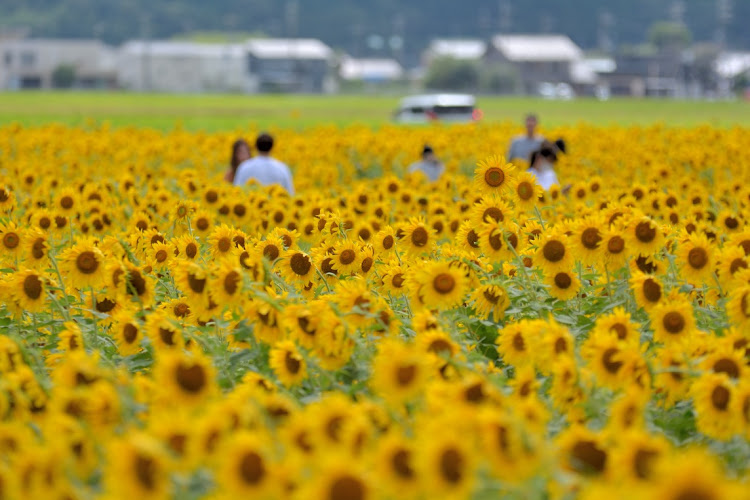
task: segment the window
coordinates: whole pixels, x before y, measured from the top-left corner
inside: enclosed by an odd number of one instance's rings
[[[4,55],[4,63],[6,67],[7,67],[11,66],[12,62],[12,52],[8,51],[6,51]]]
[[[20,60],[21,66],[26,68],[34,66],[36,59],[36,54],[32,52],[22,52],[20,56]]]

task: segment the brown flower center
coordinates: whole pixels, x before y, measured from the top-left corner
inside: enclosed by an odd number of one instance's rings
[[[239,469],[240,475],[243,481],[248,484],[255,485],[261,482],[266,475],[266,468],[262,457],[254,451],[249,451],[243,455],[239,465]]]
[[[573,466],[581,472],[598,474],[604,471],[607,459],[607,454],[597,446],[595,442],[587,440],[583,440],[576,443],[571,450],[571,457],[574,461]]]
[[[499,208],[495,207],[490,207],[485,209],[482,216],[482,220],[486,222],[490,219],[495,221],[500,222],[504,220],[504,216],[502,212]]]
[[[226,293],[230,295],[234,295],[237,291],[239,282],[241,281],[241,275],[236,271],[232,270],[226,275],[223,281],[223,287]]]
[[[410,465],[411,459],[411,455],[409,451],[405,449],[398,449],[392,456],[391,460],[393,469],[400,478],[407,479],[412,479],[414,476],[414,471]]]
[[[453,276],[447,273],[440,273],[434,278],[433,282],[433,286],[434,290],[441,294],[447,294],[451,292],[455,288],[456,284],[455,280]]]
[[[726,387],[720,385],[715,387],[711,393],[711,400],[714,407],[715,408],[720,411],[726,411],[728,407],[731,393]]]
[[[713,371],[717,373],[726,373],[730,377],[734,379],[738,378],[740,374],[740,369],[737,363],[733,360],[729,358],[721,358],[714,363],[713,367]]]
[[[620,352],[617,348],[611,347],[604,351],[602,358],[602,363],[604,367],[608,372],[612,374],[616,374],[623,365],[623,361],[616,361],[612,359]]]
[[[501,168],[497,167],[491,167],[485,172],[484,177],[486,184],[493,188],[502,185],[505,179],[505,174]]]
[[[635,235],[637,239],[643,243],[649,243],[653,241],[656,237],[656,229],[652,227],[651,223],[645,221],[637,224],[635,230]]]
[[[340,262],[345,265],[348,265],[355,261],[356,257],[356,253],[353,250],[349,249],[344,249],[346,250],[342,251],[339,257]]]
[[[593,250],[597,248],[602,239],[599,231],[597,228],[589,227],[584,230],[581,236],[581,242],[584,247],[590,250]]]
[[[79,271],[84,274],[91,274],[95,273],[98,268],[99,263],[94,252],[90,251],[84,251],[77,257],[76,262],[76,266]]]
[[[642,290],[645,298],[650,302],[654,303],[658,302],[661,298],[662,294],[661,289],[661,285],[655,280],[651,278],[647,278],[643,283]]]
[[[440,472],[443,479],[450,483],[459,483],[463,476],[463,471],[465,459],[459,451],[452,448],[448,448],[440,455]]]
[[[287,351],[285,355],[284,361],[286,370],[293,375],[295,375],[300,372],[301,367],[301,363],[296,355],[291,352]]]
[[[271,261],[275,261],[280,255],[280,250],[277,246],[272,244],[269,244],[264,247],[263,251],[263,255]]]
[[[192,291],[199,294],[203,292],[205,287],[206,282],[206,278],[198,278],[194,273],[188,273],[188,285]]]
[[[564,290],[569,288],[572,284],[572,280],[569,274],[565,272],[560,272],[555,275],[554,282],[557,287]]]
[[[525,350],[525,341],[522,334],[519,332],[514,335],[512,342],[513,346],[515,350],[521,352]]]
[[[533,187],[528,181],[523,181],[518,184],[516,192],[518,196],[521,200],[526,201],[532,198],[534,191]]]
[[[383,238],[382,244],[384,249],[388,250],[392,248],[395,242],[395,241],[392,235],[388,235]]]
[[[688,262],[690,266],[694,269],[700,270],[706,266],[708,262],[708,255],[705,249],[697,247],[691,249],[688,254]]]
[[[615,255],[619,254],[624,251],[625,246],[625,242],[623,238],[616,235],[609,239],[607,244],[607,248],[610,253]]]
[[[686,322],[682,314],[676,311],[670,311],[664,316],[663,321],[663,326],[668,333],[673,334],[678,334],[682,332],[685,327]]]
[[[28,276],[24,279],[23,285],[23,289],[26,296],[31,299],[34,300],[38,299],[42,293],[42,283],[37,275],[32,274]]]
[[[331,485],[331,488],[328,497],[329,500],[364,500],[366,496],[365,485],[357,478],[346,474],[335,479]]]
[[[152,458],[138,454],[135,458],[135,462],[134,466],[137,480],[146,490],[153,491],[156,487],[157,466],[155,462]]]
[[[180,362],[175,371],[176,380],[181,389],[191,394],[198,394],[203,390],[207,382],[207,376],[203,367],[197,364],[186,366]]]
[[[422,227],[418,227],[411,233],[411,241],[414,246],[419,247],[423,247],[427,244],[429,239],[429,235],[426,229]]]
[[[399,386],[407,386],[416,378],[417,368],[414,364],[411,365],[399,366],[396,372],[396,376],[397,382]]]
[[[130,323],[126,323],[123,327],[123,338],[127,344],[131,344],[137,339],[138,330],[136,326]]]
[[[557,240],[551,240],[546,243],[543,247],[543,255],[546,260],[550,262],[554,263],[558,262],[564,258],[566,251],[565,247],[563,243]]]

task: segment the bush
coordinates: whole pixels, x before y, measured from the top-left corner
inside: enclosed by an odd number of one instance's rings
[[[436,59],[429,67],[424,83],[427,88],[456,91],[472,91],[478,88],[480,76],[479,64],[473,61],[467,61],[446,57]]]
[[[66,64],[61,64],[55,68],[52,74],[52,83],[54,88],[71,88],[75,81],[76,75],[76,71],[74,66]]]

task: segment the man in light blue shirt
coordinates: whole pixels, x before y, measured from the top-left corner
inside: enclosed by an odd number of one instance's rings
[[[422,172],[432,183],[438,180],[445,170],[445,166],[438,160],[431,146],[429,145],[425,145],[422,154],[422,160],[411,164],[408,168],[408,173]]]
[[[515,159],[520,159],[529,164],[531,153],[539,149],[544,139],[543,136],[536,134],[536,129],[538,121],[536,115],[532,114],[528,114],[525,119],[526,133],[515,137],[512,142],[506,158],[507,162],[511,162]]]
[[[264,186],[274,184],[278,184],[285,188],[290,195],[294,195],[294,190],[291,173],[288,166],[270,156],[274,143],[273,137],[266,133],[261,133],[256,140],[256,148],[258,152],[258,156],[247,160],[240,164],[237,169],[234,180],[234,185],[238,186],[242,186],[252,179]]]

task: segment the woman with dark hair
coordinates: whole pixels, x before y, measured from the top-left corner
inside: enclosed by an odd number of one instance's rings
[[[564,150],[558,144],[545,140],[542,143],[539,149],[531,153],[530,160],[530,168],[527,170],[534,175],[537,183],[545,190],[549,189],[553,184],[558,184],[558,180],[554,168],[558,154]]]
[[[230,161],[230,168],[225,173],[224,180],[228,182],[233,183],[239,165],[252,157],[249,144],[243,139],[237,139],[232,146],[232,153]]]

